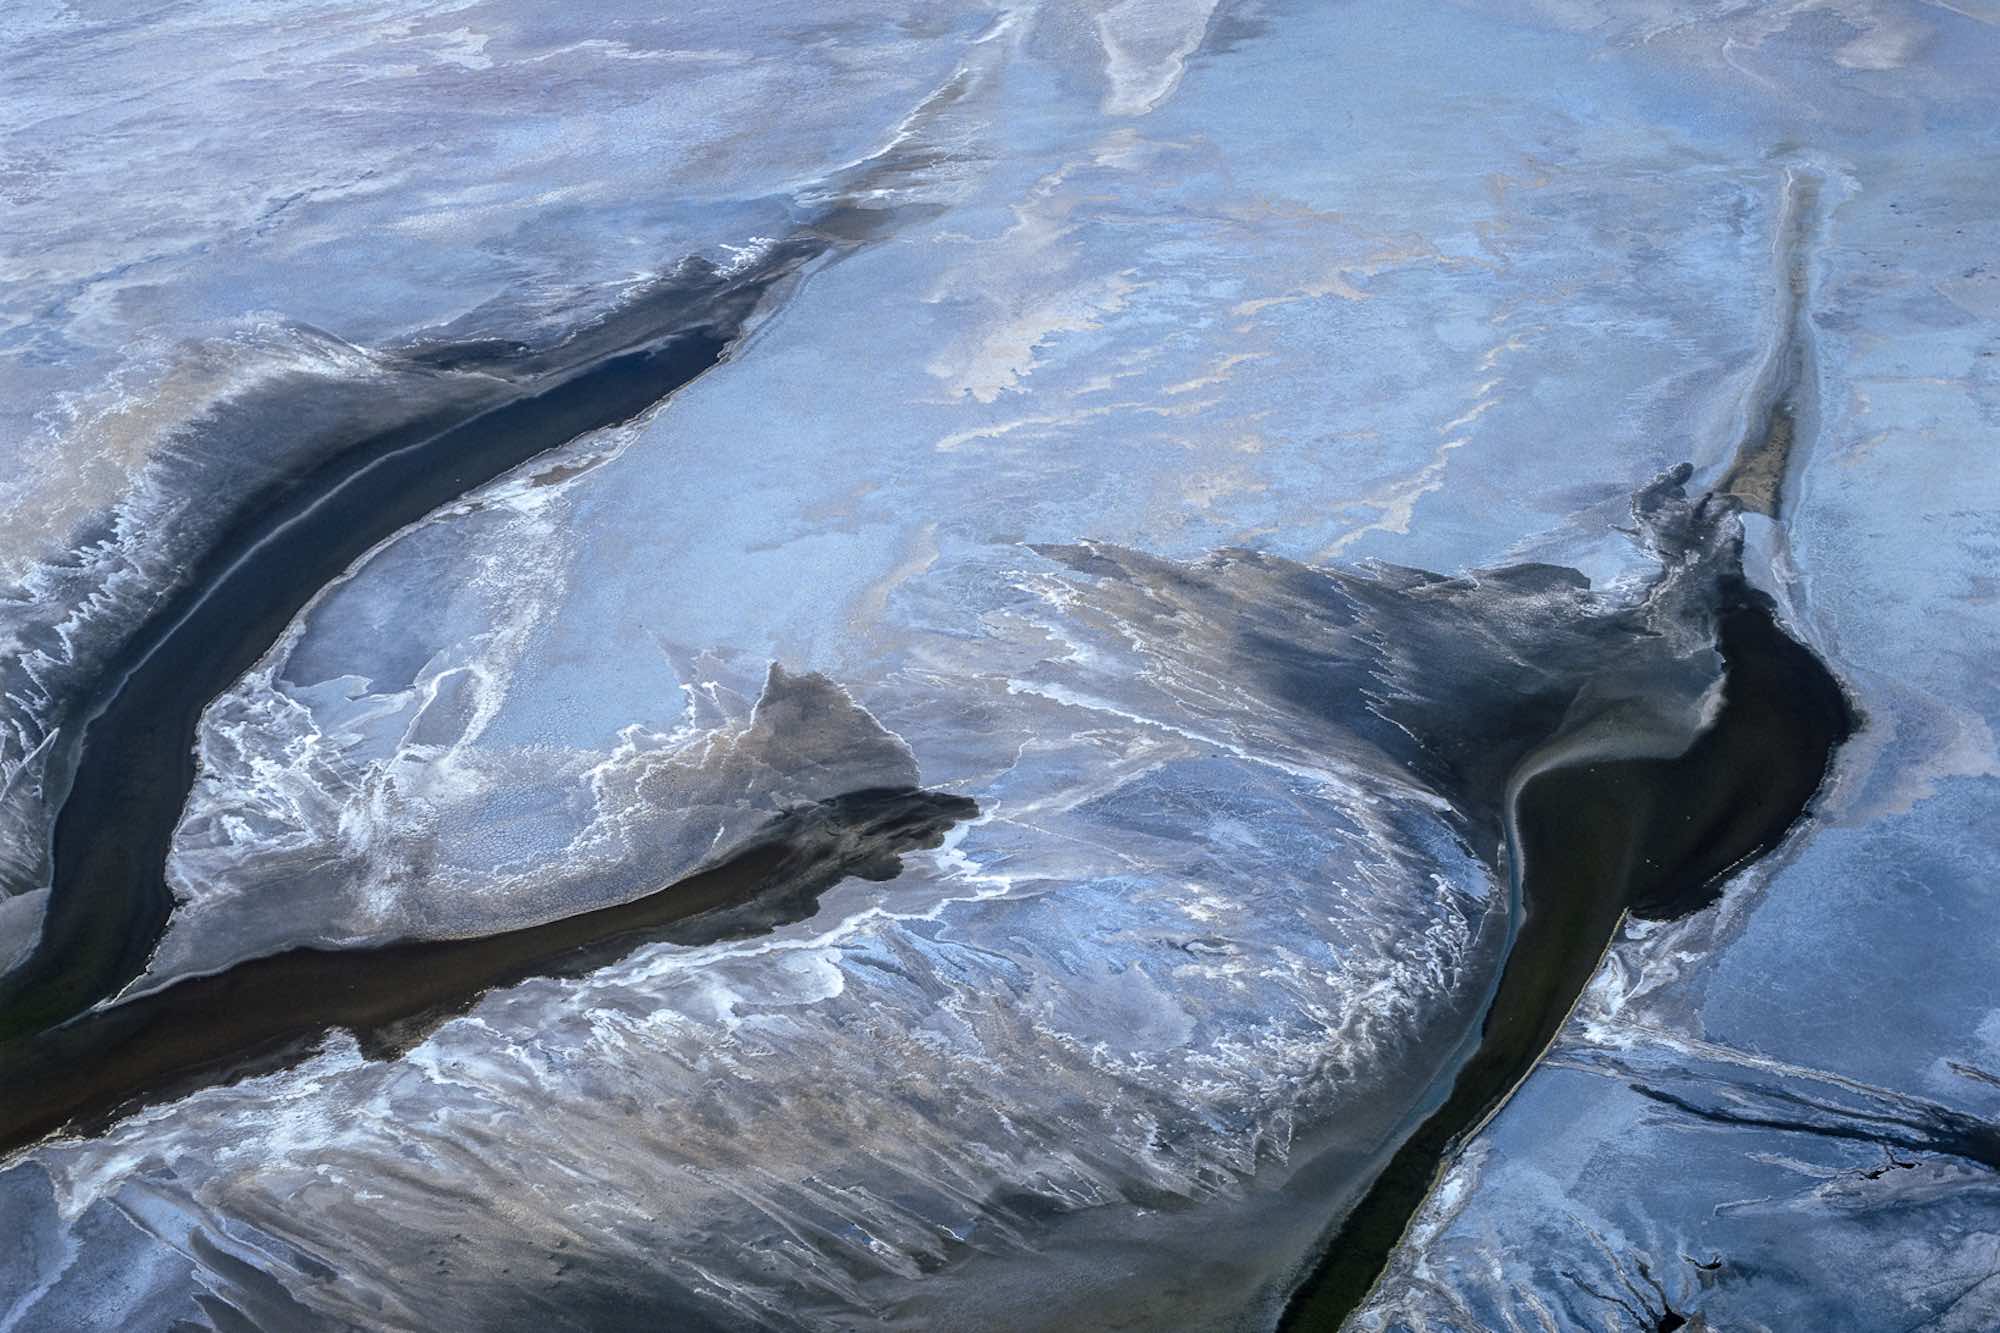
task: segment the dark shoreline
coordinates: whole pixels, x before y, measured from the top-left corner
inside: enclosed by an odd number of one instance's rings
[[[639,899],[526,928],[467,939],[407,942],[354,950],[296,949],[246,962],[219,974],[185,980],[78,1018],[55,1029],[0,1046],[0,1154],[59,1129],[90,1133],[143,1106],[292,1064],[312,1051],[332,1027],[351,1030],[371,1055],[404,1050],[489,990],[539,976],[572,976],[608,964],[648,942],[702,943],[754,936],[812,915],[823,892],[849,876],[885,881],[900,872],[903,852],[937,846],[949,827],[978,813],[970,798],[912,788],[856,791],[779,815],[723,862]]]
[[[1318,1265],[1292,1295],[1279,1326],[1287,1330],[1337,1330],[1365,1299],[1446,1162],[1526,1077],[1566,1019],[1626,913],[1650,919],[1675,919],[1713,903],[1730,873],[1774,849],[1809,809],[1837,750],[1858,724],[1839,684],[1813,654],[1780,629],[1770,600],[1732,573],[1719,589],[1718,644],[1727,672],[1723,708],[1713,724],[1681,757],[1586,763],[1539,772],[1522,785],[1515,812],[1524,916],[1472,1056],[1458,1071],[1445,1102],[1416,1128],[1334,1232]]]
[[[80,732],[52,834],[51,890],[40,937],[28,957],[0,980],[0,1041],[49,1028],[84,1011],[141,975],[173,909],[163,865],[195,772],[195,738],[201,711],[258,660],[306,602],[378,541],[511,468],[587,432],[630,421],[721,360],[769,290],[827,249],[825,241],[809,237],[777,246],[750,270],[730,274],[700,263],[686,264],[653,291],[545,350],[486,340],[426,345],[404,354],[408,367],[440,377],[445,408],[413,411],[397,424],[369,433],[293,474],[273,479],[240,502],[234,522],[98,673],[100,684],[64,726]]]

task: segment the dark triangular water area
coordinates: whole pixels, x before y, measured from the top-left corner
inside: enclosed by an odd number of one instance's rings
[[[1535,762],[1512,781],[1511,848],[1519,904],[1518,925],[1473,1052],[1456,1070],[1443,1103],[1417,1126],[1330,1236],[1320,1262],[1292,1296],[1282,1328],[1337,1329],[1365,1298],[1450,1155],[1500,1107],[1554,1039],[1626,914],[1656,920],[1680,918],[1714,904],[1731,874],[1773,850],[1808,813],[1839,748],[1859,722],[1841,686],[1819,659],[1780,626],[1772,600],[1751,586],[1740,569],[1740,541],[1731,540],[1697,589],[1722,663],[1719,707],[1680,754],[1621,757],[1586,751],[1572,761]],[[1734,529],[1727,506],[1712,507]]]

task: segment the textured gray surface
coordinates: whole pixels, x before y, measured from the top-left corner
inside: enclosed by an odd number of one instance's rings
[[[1991,674],[2000,174],[1993,164],[2000,13],[1972,3],[1245,5],[1126,0],[824,16],[812,6],[556,18],[510,5],[180,10],[150,27],[74,9],[18,12],[0,294],[7,566],[8,774],[10,887],[33,890],[44,824],[35,759],[74,679],[170,579],[211,493],[287,456],[288,422],[218,438],[175,429],[280,372],[367,385],[389,349],[426,331],[553,338],[687,253],[727,259],[857,201],[877,211],[866,237],[783,294],[732,358],[641,422],[576,441],[390,538],[321,596],[203,721],[199,777],[168,870],[182,902],[146,985],[294,944],[476,933],[630,897],[692,870],[780,802],[914,775],[977,798],[984,815],[891,883],[842,885],[815,919],[751,943],[645,949],[592,975],[498,991],[397,1062],[369,1062],[340,1034],[309,1064],[154,1108],[99,1139],[45,1143],[0,1169],[0,1328],[506,1326],[1268,1327],[1298,1264],[1473,1021],[1504,896],[1451,783],[1423,763],[1424,727],[1475,733],[1528,678],[1598,666],[1576,625],[1640,597],[1656,560],[1626,533],[1630,492],[1681,459],[1714,484],[1757,413],[1775,350],[1806,329],[1815,377],[1782,526],[1750,517],[1752,569],[1866,713],[1814,824],[1700,916],[1621,937],[1549,1059],[1448,1173],[1361,1321],[1363,1327],[1644,1329],[1668,1307],[1718,1328],[1988,1329],[2000,1321],[2000,1196],[1976,1145],[2000,1113]],[[1713,676],[1704,646],[1669,642],[1641,687],[1683,728]],[[1369,560],[1454,575],[1535,559],[1582,570],[1591,587],[1471,578],[1439,594]],[[0,905],[0,952],[34,932],[33,891]],[[840,683],[791,721],[783,671]],[[880,743],[816,750],[828,708]],[[1316,700],[1269,668],[1291,651],[1327,678]],[[1818,191],[1809,226],[1785,223],[1801,180]]]

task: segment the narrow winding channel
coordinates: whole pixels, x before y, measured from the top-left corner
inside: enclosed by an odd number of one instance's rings
[[[1729,875],[1775,848],[1807,812],[1839,747],[1857,723],[1841,687],[1815,655],[1782,631],[1769,599],[1735,574],[1721,588],[1717,643],[1726,669],[1724,702],[1712,725],[1680,757],[1582,763],[1540,772],[1524,784],[1517,798],[1510,864],[1523,915],[1474,1052],[1459,1070],[1444,1101],[1406,1140],[1332,1237],[1323,1261],[1293,1297],[1280,1327],[1295,1330],[1337,1330],[1365,1298],[1445,1164],[1526,1077],[1563,1024],[1627,913],[1647,919],[1674,919],[1713,903]]]
[[[246,500],[240,518],[104,669],[85,709],[73,777],[53,830],[51,892],[40,938],[30,957],[0,981],[0,1041],[44,1030],[114,994],[143,972],[173,910],[163,866],[194,775],[197,726],[203,710],[260,658],[309,599],[378,541],[511,468],[580,435],[631,420],[719,362],[769,290],[828,248],[811,234],[778,246],[741,272],[687,265],[652,292],[545,352],[488,341],[426,348],[409,359],[441,375],[482,377],[468,407],[417,416],[354,442],[315,467],[274,481]]]
[[[370,1054],[395,1054],[491,989],[538,976],[570,976],[608,964],[653,940],[695,944],[756,935],[812,915],[823,892],[848,876],[884,881],[900,873],[903,852],[938,846],[949,827],[978,813],[976,803],[965,797],[907,787],[857,791],[779,815],[721,863],[642,898],[530,927],[467,939],[408,942],[351,950],[295,949],[245,962],[218,974],[185,980],[0,1047],[0,1153],[61,1128],[87,1133],[148,1104],[287,1065],[312,1051],[333,1026],[350,1030]]]

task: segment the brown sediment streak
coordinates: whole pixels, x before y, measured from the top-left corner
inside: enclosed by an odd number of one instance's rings
[[[1776,322],[1776,340],[1750,393],[1750,424],[1728,470],[1715,487],[1717,494],[1734,499],[1743,509],[1777,518],[1783,507],[1785,486],[1802,428],[1801,419],[1814,410],[1813,338],[1806,313],[1810,285],[1809,250],[1820,221],[1823,186],[1819,177],[1800,167],[1786,174],[1774,247],[1779,303]]]
[[[81,1016],[62,1026],[0,1046],[0,1151],[13,1149],[59,1129],[88,1133],[144,1105],[294,1063],[335,1026],[353,1031],[370,1053],[390,1053],[413,1043],[487,991],[537,976],[567,976],[603,966],[650,942],[702,943],[754,935],[812,915],[823,892],[848,876],[885,881],[901,871],[901,854],[938,845],[951,826],[978,813],[968,798],[913,788],[856,791],[779,815],[723,862],[641,899],[535,926],[473,939],[407,942],[356,950],[299,949],[246,962],[216,975],[190,979]]]
[[[1714,902],[1727,875],[1776,847],[1807,812],[1837,749],[1857,725],[1841,687],[1816,657],[1779,628],[1769,601],[1734,573],[1723,580],[1716,625],[1726,672],[1722,708],[1710,727],[1679,757],[1584,762],[1537,771],[1520,784],[1512,813],[1512,862],[1521,920],[1474,1052],[1458,1070],[1442,1105],[1417,1126],[1333,1235],[1322,1263],[1294,1296],[1282,1323],[1289,1329],[1337,1329],[1366,1297],[1417,1209],[1454,1153],[1505,1102],[1554,1039],[1627,913],[1656,920],[1681,916]]]

